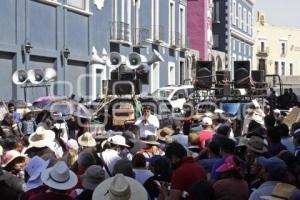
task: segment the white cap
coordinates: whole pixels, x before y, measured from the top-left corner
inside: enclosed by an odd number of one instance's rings
[[[74,139],[69,139],[67,142],[67,146],[69,149],[78,150],[79,148],[77,141]]]
[[[211,118],[209,117],[204,117],[202,120],[202,125],[211,126],[213,123]]]
[[[279,109],[276,109],[272,112],[279,114],[281,113]]]

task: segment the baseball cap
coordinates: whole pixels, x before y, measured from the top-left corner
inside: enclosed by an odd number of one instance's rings
[[[256,164],[260,165],[269,173],[271,180],[276,181],[280,181],[285,175],[287,170],[287,166],[284,161],[275,156],[270,158],[266,158],[262,156],[261,156],[256,159]]]

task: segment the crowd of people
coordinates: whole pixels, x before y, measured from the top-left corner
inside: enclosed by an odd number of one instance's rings
[[[296,120],[290,128],[285,124],[281,112],[268,106],[263,110],[257,105],[250,105],[244,122],[242,135],[237,137],[232,128],[230,120],[222,119],[207,114],[203,115],[197,126],[197,131],[193,129],[187,134],[183,134],[183,126],[181,120],[174,120],[172,127],[164,127],[159,130],[159,121],[156,116],[151,114],[151,110],[148,106],[143,108],[143,114],[130,129],[122,132],[105,132],[98,134],[89,132],[86,121],[81,119],[79,124],[75,117],[64,121],[54,120],[46,112],[36,117],[31,116],[30,111],[21,114],[17,113],[14,105],[10,104],[9,111],[1,122],[0,127],[0,183],[1,199],[12,200],[16,199],[25,200],[94,200],[98,199],[121,200],[177,200],[181,199],[198,200],[233,200],[288,199],[295,200],[300,199],[300,140],[300,122]]]

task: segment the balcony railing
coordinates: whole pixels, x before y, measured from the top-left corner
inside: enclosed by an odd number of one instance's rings
[[[255,54],[259,57],[268,57],[269,51],[269,47],[265,47],[267,48],[258,48],[257,50],[257,54]]]
[[[146,47],[148,43],[145,41],[150,38],[150,33],[149,29],[143,28],[133,28],[132,31],[132,44],[135,46],[142,47]]]
[[[129,43],[130,43],[131,39],[130,41],[130,25],[126,23],[122,22],[116,21],[111,23],[110,32],[110,41],[112,42]]]
[[[153,41],[159,43],[163,43],[165,40],[165,31],[163,26],[159,25],[154,25],[156,26],[152,26],[152,37]]]
[[[181,32],[171,32],[170,35],[170,46],[174,48],[178,48],[183,49],[183,50],[188,48],[188,39],[185,35],[180,33]]]

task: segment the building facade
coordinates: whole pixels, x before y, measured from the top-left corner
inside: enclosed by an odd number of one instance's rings
[[[254,58],[253,65],[255,69],[264,70],[266,74],[270,75],[277,74],[275,75],[286,76],[293,78],[289,76],[300,76],[300,30],[291,28],[275,26],[267,23],[266,16],[258,11],[256,18],[256,22],[254,26],[254,35],[255,43],[253,53],[255,57]]]
[[[214,44],[213,49],[218,51],[225,52],[226,69],[231,71],[231,76],[234,80],[233,74],[234,68],[234,61],[250,61],[250,68],[252,65],[252,52],[254,41],[253,43],[252,16],[253,0],[214,0],[213,25],[213,38]]]
[[[112,52],[117,52],[125,56],[132,52],[137,52],[151,60],[153,49],[157,50],[166,61],[150,65],[150,87],[145,87],[148,93],[159,87],[170,84],[178,84],[191,76],[191,60],[187,57],[186,28],[186,0],[60,0],[8,0],[0,2],[0,73],[1,79],[0,94],[1,100],[8,100],[13,98],[24,99],[23,89],[13,84],[11,79],[13,72],[19,69],[27,69],[53,67],[57,72],[57,78],[53,91],[54,95],[62,95],[69,96],[73,93],[78,97],[93,99],[102,92],[102,80],[108,79],[110,68],[102,63],[91,59],[93,49],[104,56]],[[26,90],[29,102],[39,96],[45,95],[45,89],[33,87]]]
[[[213,10],[214,3],[213,5],[213,0],[188,0],[188,33],[190,44],[190,48],[199,51],[199,59],[207,61],[207,60],[212,61],[213,73],[217,70],[222,70],[225,66],[225,53],[220,51],[213,50],[213,35],[212,28],[214,9]]]

